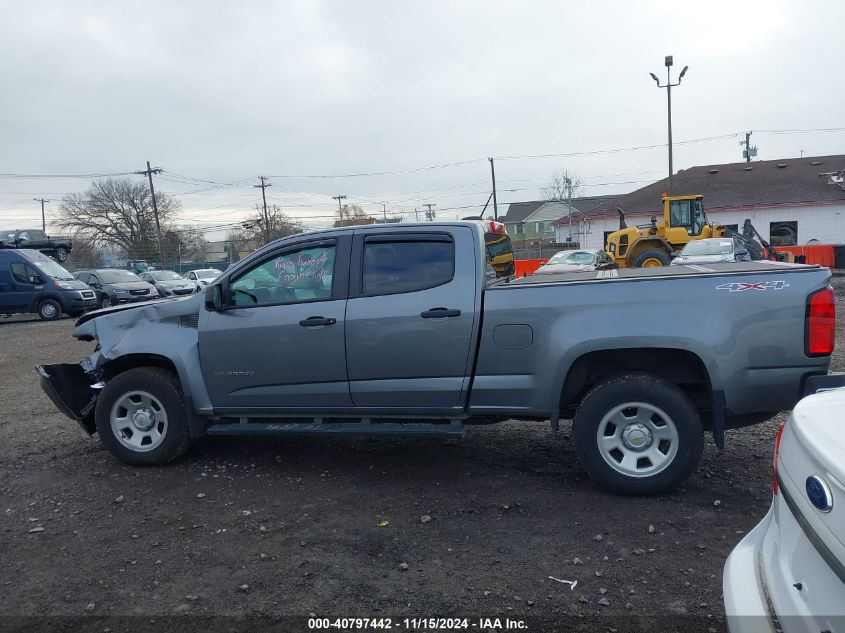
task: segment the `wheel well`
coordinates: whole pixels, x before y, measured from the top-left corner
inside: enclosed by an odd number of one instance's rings
[[[571,418],[578,404],[586,393],[596,384],[616,375],[635,372],[642,372],[659,376],[681,388],[692,401],[702,415],[702,421],[706,426],[710,417],[709,413],[711,406],[711,385],[708,372],[702,360],[695,354],[685,350],[657,348],[627,348],[623,349],[604,350],[587,353],[578,358],[569,369],[561,391],[560,406],[562,418]]]
[[[127,354],[107,362],[102,369],[104,379],[107,380],[114,377],[123,372],[138,367],[158,367],[170,371],[178,378],[178,373],[175,366],[170,359],[163,356],[152,354]]]

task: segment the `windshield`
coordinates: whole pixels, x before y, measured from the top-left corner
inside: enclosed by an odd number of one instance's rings
[[[551,257],[547,263],[548,264],[571,264],[575,265],[586,264],[590,264],[594,263],[596,253],[587,251],[567,251],[565,252],[560,252]]]
[[[511,242],[507,235],[489,233],[485,233],[485,242],[490,259],[504,255],[510,255],[512,252]]]
[[[159,281],[164,281],[183,280],[183,277],[177,273],[173,271],[157,271],[148,273],[156,280]]]
[[[67,281],[74,280],[74,276],[60,265],[52,261],[36,261],[32,262],[36,267],[48,277],[59,280],[63,280]]]
[[[681,253],[682,256],[715,255],[729,255],[733,253],[733,244],[732,240],[725,240],[718,239],[714,240],[701,240],[689,242],[683,249]]]
[[[199,270],[195,271],[197,278],[202,279],[208,279],[215,278],[223,272],[213,269],[207,270]]]
[[[142,281],[137,275],[129,271],[119,270],[107,270],[103,271],[97,271],[96,274],[103,283],[121,283],[138,282]]]

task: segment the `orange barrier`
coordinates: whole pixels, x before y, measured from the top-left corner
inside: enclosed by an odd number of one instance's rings
[[[810,264],[816,264],[831,268],[835,268],[835,254],[833,245],[808,245],[804,246],[787,246],[789,247],[780,246],[774,247],[779,251],[786,251],[791,253],[796,256],[804,255],[806,259],[805,263]]]
[[[515,274],[517,278],[527,275],[533,274],[540,266],[548,261],[547,257],[546,259],[515,260],[514,263]]]

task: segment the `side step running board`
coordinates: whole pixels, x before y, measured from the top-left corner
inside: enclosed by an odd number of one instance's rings
[[[369,419],[353,422],[324,422],[322,417],[301,422],[293,422],[288,420],[268,421],[251,421],[247,418],[242,418],[240,423],[220,423],[210,426],[207,430],[207,435],[248,436],[296,436],[319,435],[421,437],[464,438],[464,426],[461,420],[444,421],[443,423],[419,422],[379,422]]]

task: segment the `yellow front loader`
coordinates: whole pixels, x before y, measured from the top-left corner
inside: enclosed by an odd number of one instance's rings
[[[688,241],[716,237],[723,237],[726,233],[725,227],[707,221],[701,195],[663,196],[663,218],[652,217],[650,223],[633,227],[626,227],[623,210],[619,209],[620,217],[620,229],[608,236],[606,250],[613,258],[620,268],[637,267],[655,267],[669,265],[671,258],[671,254],[681,249]]]
[[[710,223],[705,215],[702,195],[669,196],[663,195],[663,220],[653,216],[649,224],[627,227],[623,210],[618,208],[620,219],[620,229],[610,234],[605,248],[620,268],[657,267],[669,264],[673,253],[682,249],[689,241],[728,236],[736,239],[744,244],[753,260],[764,259],[794,263],[794,255],[789,252],[779,252],[760,235],[749,219],[745,220],[741,232],[736,232],[714,222]]]

